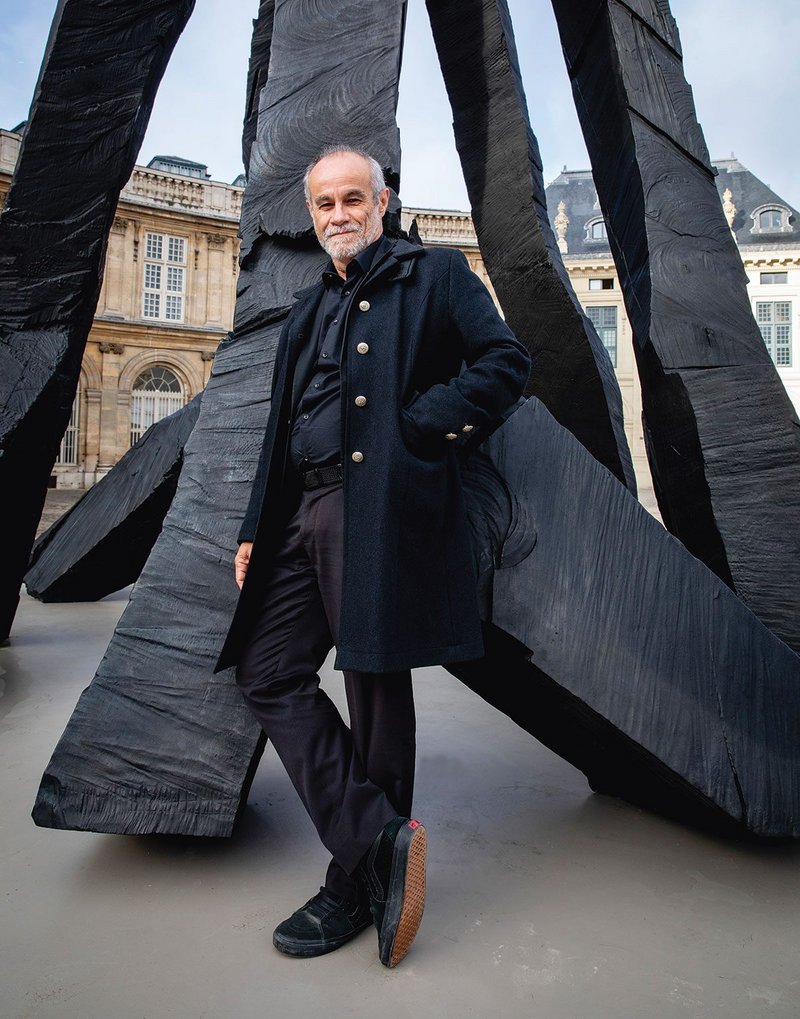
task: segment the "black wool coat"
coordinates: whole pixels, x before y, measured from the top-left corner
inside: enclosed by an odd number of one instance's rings
[[[521,396],[530,368],[528,353],[501,319],[486,288],[457,249],[425,249],[398,238],[385,258],[358,284],[344,328],[341,367],[344,546],[342,605],[336,669],[381,673],[476,658],[483,654],[473,557],[460,476],[460,447],[477,444]],[[295,498],[285,480],[292,414],[313,365],[312,331],[323,282],[299,292],[280,336],[274,369],[272,403],[259,464],[240,540],[255,540],[240,599],[217,668],[236,664],[259,607],[260,591]],[[355,405],[355,396],[366,396],[365,406]]]

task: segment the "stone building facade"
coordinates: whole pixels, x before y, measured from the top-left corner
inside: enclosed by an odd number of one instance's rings
[[[150,424],[183,405],[202,391],[209,377],[214,351],[232,323],[238,268],[238,228],[244,187],[209,180],[204,165],[159,156],[147,167],[137,166],[121,194],[108,243],[104,278],[93,324],[83,358],[79,389],[52,482],[60,487],[88,487],[107,472]],[[0,205],[4,201],[19,151],[20,135],[0,130]]]
[[[238,226],[244,187],[210,180],[205,165],[169,156],[156,156],[147,167],[137,166],[122,192],[109,241],[103,286],[83,360],[79,392],[52,481],[60,487],[86,487],[105,474],[149,425],[194,397],[208,381],[215,348],[233,322],[238,261]],[[719,195],[747,272],[753,309],[774,360],[796,407],[800,409],[800,222],[797,211],[733,158],[717,162]],[[551,221],[574,288],[609,351],[620,384],[628,439],[641,489],[651,489],[641,426],[641,395],[633,357],[632,336],[590,171],[565,170],[546,188]],[[424,243],[462,249],[472,268],[492,290],[468,212],[408,208],[403,214],[406,226],[415,218]],[[0,204],[4,199],[19,151],[20,135],[0,130]]]

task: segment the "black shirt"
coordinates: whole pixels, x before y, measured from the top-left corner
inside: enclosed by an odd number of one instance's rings
[[[302,470],[315,466],[341,462],[341,396],[340,367],[343,333],[348,310],[358,285],[388,249],[389,243],[382,235],[348,263],[344,281],[330,263],[322,275],[325,290],[318,308],[310,340],[316,347],[317,357],[313,373],[295,411],[290,444],[290,456],[294,465]]]

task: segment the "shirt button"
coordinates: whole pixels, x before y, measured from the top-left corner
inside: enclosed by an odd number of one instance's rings
[[[328,356],[329,355],[325,352],[323,352],[321,356],[323,357],[321,358],[327,358]]]
[[[356,463],[360,463],[364,461],[364,456],[362,452],[358,451],[353,451],[351,459]]]
[[[369,345],[365,342],[360,342],[356,348],[358,353],[362,354],[366,354],[369,350]]]
[[[363,407],[367,405],[367,400],[366,396],[358,395],[354,401],[356,406]]]
[[[365,312],[370,309],[370,304],[367,300],[362,300],[359,304],[360,311]]]
[[[333,322],[333,324],[338,324],[338,319],[334,319]]]
[[[319,383],[315,383],[314,386],[315,389],[319,389],[320,388],[320,384]]]
[[[303,420],[307,420],[309,419],[309,415],[308,414],[304,414],[303,416]]]
[[[344,290],[343,292],[343,296],[349,296],[350,292],[349,290]]]

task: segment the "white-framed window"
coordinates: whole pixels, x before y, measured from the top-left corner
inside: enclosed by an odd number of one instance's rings
[[[60,445],[56,463],[64,465],[78,465],[80,409],[81,388],[79,384],[76,392],[71,411],[70,419]]]
[[[181,382],[172,370],[162,365],[153,365],[141,372],[133,384],[131,395],[131,413],[130,446],[137,442],[151,425],[182,407],[186,401]]]
[[[777,367],[790,367],[792,363],[792,350],[791,321],[792,307],[791,302],[785,301],[770,302],[762,301],[756,301],[756,319],[769,352]]]
[[[760,272],[760,283],[763,285],[788,284],[788,272],[785,271],[781,272]]]
[[[602,217],[599,217],[590,221],[585,226],[586,234],[585,241],[600,241],[607,240],[608,236],[606,224]]]
[[[184,306],[186,286],[186,238],[149,232],[146,235],[143,286],[142,313],[144,318],[158,319],[163,321],[180,322],[184,321]]]
[[[588,306],[584,309],[592,322],[609,354],[613,367],[617,368],[617,307],[613,305],[598,305],[594,306]]]
[[[589,278],[589,291],[611,290],[614,289],[614,278]]]

